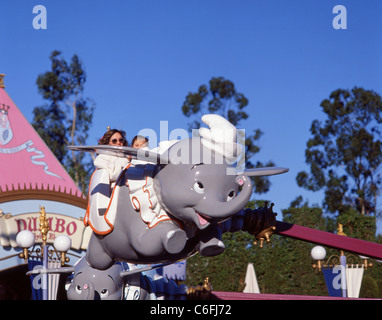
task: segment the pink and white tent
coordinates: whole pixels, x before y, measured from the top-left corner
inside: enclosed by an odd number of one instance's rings
[[[0,83],[0,202],[12,201],[23,199],[43,199],[59,201],[69,203],[83,207],[85,202],[81,192],[64,168],[41,138],[8,95],[1,80]],[[0,79],[4,76],[0,74]]]

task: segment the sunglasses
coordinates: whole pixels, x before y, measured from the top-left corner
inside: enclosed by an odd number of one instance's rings
[[[117,138],[111,140],[112,145],[113,144],[117,144],[115,143],[119,142],[123,144],[126,140],[123,138],[115,139]]]

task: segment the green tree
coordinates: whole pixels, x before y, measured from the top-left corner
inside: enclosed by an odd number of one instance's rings
[[[249,102],[247,98],[241,93],[237,92],[233,82],[222,77],[213,77],[209,82],[208,86],[203,84],[199,87],[197,92],[193,93],[190,92],[186,97],[182,107],[182,113],[193,120],[189,124],[190,133],[193,129],[198,129],[201,125],[200,119],[202,115],[210,113],[221,115],[234,125],[239,128],[243,121],[249,118],[245,110]],[[252,160],[254,155],[260,151],[257,142],[263,134],[258,128],[250,133],[246,132],[245,141],[245,168],[251,168],[269,166],[274,166],[274,163],[270,161],[265,164],[259,161],[253,163]],[[254,191],[257,193],[264,193],[268,191],[270,187],[270,182],[268,178],[264,177],[253,177],[254,185]]]
[[[298,185],[312,191],[325,190],[324,206],[329,212],[342,214],[352,208],[357,210],[361,215],[370,214],[377,215],[377,198],[381,191],[382,139],[380,127],[382,120],[382,104],[381,97],[373,91],[355,87],[351,90],[345,90],[339,89],[331,93],[329,98],[322,101],[321,106],[326,118],[325,122],[314,120],[310,129],[312,136],[307,142],[306,161],[310,166],[310,174],[304,171],[298,173],[297,178]]]
[[[39,75],[36,82],[39,92],[45,100],[50,102],[42,106],[35,107],[33,111],[34,116],[32,125],[72,177],[78,186],[85,192],[88,184],[90,171],[92,167],[91,158],[83,153],[73,151],[69,152],[66,147],[73,144],[81,145],[85,144],[92,121],[94,105],[89,99],[83,97],[84,85],[86,81],[86,74],[77,55],[73,55],[69,63],[64,59],[59,51],[53,51],[50,56],[51,64],[51,70]]]
[[[342,224],[344,229],[347,236],[368,241],[375,242],[376,240],[376,220],[374,216],[366,215],[360,215],[358,211],[354,208],[350,208],[337,217],[337,223]]]
[[[280,280],[278,286],[275,281],[267,280],[274,286],[272,289],[275,293],[301,295],[327,295],[327,291],[322,274],[317,274],[312,267],[312,261],[310,254],[313,244],[298,240],[280,236],[276,243],[277,247],[277,256],[273,257],[277,262],[278,271]],[[321,230],[327,230],[331,223],[328,219],[323,216],[322,209],[318,207],[309,207],[306,203],[298,207],[290,207],[282,211],[283,216],[282,220],[286,222],[311,228]]]
[[[380,293],[380,289],[382,289],[380,286],[380,281],[379,279],[379,283],[373,278],[367,275],[363,277],[363,278],[360,291],[359,296],[363,298],[371,298],[375,299],[377,298],[381,298],[382,296]]]

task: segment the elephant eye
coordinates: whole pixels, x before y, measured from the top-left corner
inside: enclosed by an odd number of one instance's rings
[[[79,294],[83,293],[82,292],[82,287],[79,285],[78,284],[75,288],[75,291]]]
[[[193,187],[194,191],[200,194],[203,194],[204,192],[204,187],[202,183],[200,182],[196,182]]]
[[[104,289],[102,290],[100,295],[101,299],[104,298],[105,298],[109,295],[109,291],[106,289]]]
[[[230,191],[227,197],[227,202],[233,199],[233,197],[234,199],[236,195],[235,191],[231,190],[233,191]]]

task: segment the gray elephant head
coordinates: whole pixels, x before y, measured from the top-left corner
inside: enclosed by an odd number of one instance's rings
[[[200,137],[196,137],[182,140],[171,147],[168,151],[168,164],[164,165],[156,175],[154,181],[154,189],[161,203],[170,214],[179,220],[196,225],[200,229],[206,229],[211,222],[220,222],[240,211],[248,202],[252,193],[252,184],[250,179],[244,175],[232,174],[234,168],[220,155],[204,146]]]
[[[76,265],[75,264],[73,279],[67,291],[67,296],[69,300],[121,300],[123,291],[122,289],[124,283],[120,273],[123,272],[123,267],[118,263],[106,270],[98,270],[90,267],[85,259],[80,259]]]
[[[107,269],[98,269],[91,267],[83,256],[73,267],[50,268],[46,269],[42,268],[36,268],[27,272],[27,275],[48,274],[72,274],[72,279],[67,289],[67,300],[145,300],[150,298],[150,294],[145,285],[148,280],[144,280],[143,287],[141,284],[142,273],[156,269],[164,266],[168,264],[151,265],[144,267],[117,262]]]

